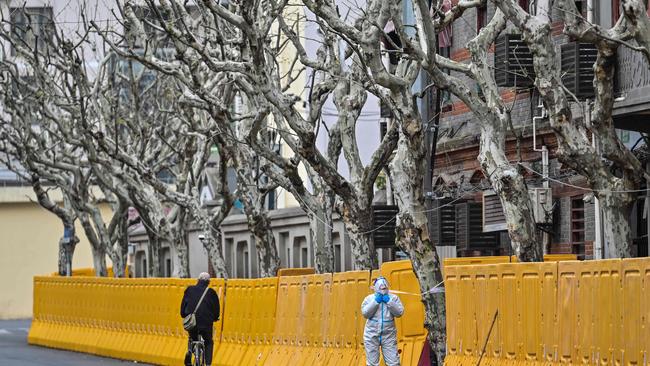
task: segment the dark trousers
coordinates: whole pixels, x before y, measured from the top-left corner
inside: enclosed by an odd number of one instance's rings
[[[213,353],[213,328],[198,328],[198,327],[190,331],[189,330],[188,351],[185,357],[184,364],[187,366],[191,366],[191,341],[198,341],[199,334],[201,335],[204,341],[205,347],[205,361],[207,365],[211,365],[212,361]]]

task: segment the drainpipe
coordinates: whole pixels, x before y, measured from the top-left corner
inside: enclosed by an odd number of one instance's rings
[[[547,147],[543,144],[540,149],[537,147],[536,124],[537,120],[542,120],[547,117],[547,113],[545,108],[540,98],[537,108],[541,109],[541,116],[533,116],[533,151],[541,152],[542,158],[542,173],[544,178],[543,185],[544,188],[550,188],[549,182],[547,178],[549,175],[549,156]],[[548,254],[548,249],[550,242],[550,234],[544,230],[542,234],[543,252],[544,255]],[[547,197],[547,199],[551,199],[551,197]]]
[[[603,245],[602,228],[602,221],[600,205],[599,200],[596,194],[594,192],[594,208],[595,230],[595,235],[593,249],[593,255],[594,259],[604,259]],[[589,104],[589,100],[586,100],[584,104],[584,113],[586,125],[591,128],[591,117]],[[596,139],[595,134],[592,133],[592,146],[597,154],[599,154],[599,147]],[[592,0],[589,0],[590,4]],[[593,11],[592,14],[593,17]]]

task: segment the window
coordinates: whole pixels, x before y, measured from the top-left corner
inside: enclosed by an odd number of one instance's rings
[[[226,263],[226,267],[229,274],[233,277],[236,275],[233,272],[233,248],[234,244],[232,238],[229,238],[225,240],[225,244],[224,251],[225,249],[224,258]]]
[[[334,260],[335,272],[341,272],[341,246],[340,244],[336,244],[334,247]]]
[[[308,267],[309,263],[308,262],[308,249],[306,248],[301,248],[301,266],[304,267]]]
[[[244,276],[242,277],[250,277],[249,266],[249,253],[247,249],[244,253]]]
[[[240,278],[244,278],[248,276],[248,241],[239,241],[236,245],[236,252],[235,256],[236,260],[236,277]]]
[[[286,266],[287,268],[291,268],[292,267],[291,252],[291,248],[287,248],[287,259]]]
[[[31,7],[27,8],[10,8],[10,19],[12,26],[12,34],[16,39],[18,43],[31,49],[36,48],[41,54],[46,49],[49,43],[51,43],[54,29],[52,8],[48,7]],[[11,54],[16,56],[16,50],[12,48]]]
[[[578,196],[576,197],[572,197],[571,202],[571,242],[574,255],[575,254],[584,254],[585,228],[585,215],[583,196]]]
[[[480,32],[481,29],[487,25],[487,6],[482,6],[477,8],[477,23],[476,27],[477,33]]]

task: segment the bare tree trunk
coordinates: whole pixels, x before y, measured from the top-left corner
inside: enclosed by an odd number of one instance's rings
[[[155,232],[148,228],[147,233],[148,240],[147,263],[147,277],[161,277],[160,262],[160,252],[162,245],[163,239]],[[148,221],[147,219],[143,218],[143,223]],[[151,223],[146,224],[151,226]]]
[[[270,225],[270,221],[266,213],[257,207],[254,207],[252,202],[246,203],[247,199],[243,199],[245,212],[247,217],[249,230],[254,235],[259,265],[260,277],[272,277],[277,275],[277,272],[280,267],[280,262],[274,236]]]
[[[425,172],[425,166],[423,136],[421,125],[415,125],[408,129],[413,134],[407,135],[404,128],[399,140],[396,156],[392,161],[393,180],[395,195],[400,210],[397,219],[397,245],[408,254],[410,259],[422,293],[422,301],[425,307],[425,326],[428,331],[428,339],[436,356],[438,366],[442,365],[446,352],[446,316],[444,287],[441,266],[434,244],[430,240],[430,235],[428,231],[428,224],[422,192],[423,187],[422,177]]]
[[[73,257],[76,246],[80,239],[76,235],[76,229],[73,221],[68,221],[67,218],[64,222],[64,236],[59,241],[59,259],[58,263],[59,273],[60,276],[72,276],[72,269]]]
[[[204,228],[203,232],[206,238],[202,242],[203,245],[208,254],[208,258],[214,270],[214,275],[218,278],[229,278],[225,262],[222,253],[222,236],[220,230],[213,230],[210,228]]]
[[[128,204],[126,201],[120,200],[119,204],[114,206],[114,215],[119,216],[116,218],[114,217],[111,222],[111,225],[116,225],[113,227],[109,227],[109,234],[113,240],[113,244],[110,257],[113,263],[113,269],[114,277],[119,278],[126,277],[127,260],[128,252],[128,224]]]
[[[602,212],[603,224],[603,238],[605,242],[605,254],[604,258],[630,258],[634,256],[631,248],[632,238],[632,234],[629,222],[634,202],[634,195],[629,193],[610,193],[604,194],[600,193],[599,198]]]
[[[108,276],[108,273],[106,259],[106,251],[103,247],[99,246],[92,246],[91,244],[91,248],[93,259],[93,264],[96,276],[100,277],[104,277]]]
[[[170,246],[176,253],[172,260],[174,264],[173,267],[172,277],[188,278],[190,274],[189,273],[189,238],[186,231],[188,217],[185,208],[181,207],[176,207],[178,217],[175,218],[173,223],[170,223],[174,239]]]
[[[480,150],[478,159],[482,167],[484,173],[489,179],[494,190],[499,196],[504,212],[513,250],[520,262],[538,262],[543,260],[542,249],[536,227],[533,209],[527,187],[523,177],[508,160],[505,154],[505,134],[508,128],[503,124],[495,128],[495,124],[500,124],[496,121],[484,121],[481,125]]]
[[[128,249],[128,238],[124,237],[120,237],[117,242],[113,245],[113,249],[111,252],[110,256],[112,263],[113,270],[113,274],[115,278],[122,278],[126,277],[126,272]]]
[[[171,277],[187,278],[190,276],[189,271],[189,246],[188,237],[186,231],[178,229],[180,230],[175,230],[176,234],[175,235],[174,245],[169,247],[173,248],[176,254],[172,257],[173,267]]]
[[[315,211],[314,213],[309,212],[308,215],[310,222],[310,232],[311,238],[314,248],[314,266],[317,273],[330,273],[334,272],[334,253],[332,239],[332,212],[329,208],[325,207],[325,209]]]
[[[342,206],[342,218],[347,232],[351,241],[351,246],[353,262],[353,268],[356,270],[369,270],[378,268],[378,263],[376,251],[374,245],[373,232],[372,209],[371,205],[364,205],[359,202],[355,202],[350,205],[344,202]]]
[[[79,241],[78,237],[74,234],[74,229],[72,233],[73,237],[71,238],[62,237],[59,241],[59,251],[58,268],[58,272],[60,276],[72,276],[72,267],[73,257],[76,245]]]

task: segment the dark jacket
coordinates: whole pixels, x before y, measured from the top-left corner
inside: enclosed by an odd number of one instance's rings
[[[196,312],[196,316],[197,328],[202,329],[211,328],[213,323],[219,320],[220,310],[219,299],[217,294],[211,287],[207,292],[200,306]],[[190,286],[185,290],[180,309],[180,313],[181,317],[185,317],[193,312],[204,291],[208,284],[200,280],[196,285]]]

